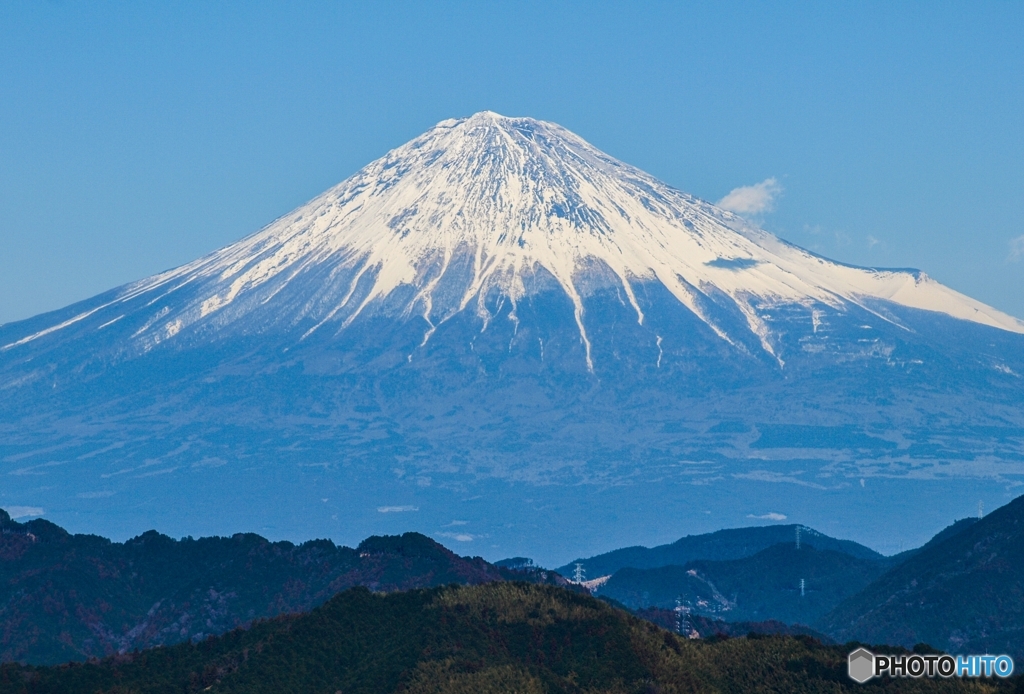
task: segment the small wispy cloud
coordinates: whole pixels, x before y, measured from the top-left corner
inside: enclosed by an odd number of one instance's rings
[[[817,489],[828,489],[825,486],[802,479],[796,476],[804,473],[802,471],[798,471],[789,475],[767,470],[754,470],[749,472],[732,474],[732,478],[775,483],[790,483]]]
[[[1012,239],[1009,243],[1010,249],[1008,259],[1013,262],[1017,262],[1024,258],[1024,235]]]
[[[17,476],[28,475],[43,475],[47,474],[46,468],[51,468],[63,464],[58,462],[49,462],[32,466],[17,469],[10,472],[8,474]]]
[[[883,243],[882,241],[871,235],[867,235],[867,246],[869,250]]]
[[[167,474],[173,473],[180,468],[177,467],[173,467],[140,474],[133,477],[137,479],[145,478]]]
[[[82,499],[96,499],[109,497],[115,495],[114,491],[105,490],[103,491],[82,492],[77,494],[76,497]]]
[[[809,247],[813,250],[821,251],[837,247],[850,246],[853,240],[850,235],[841,230],[827,229],[819,225],[804,224],[803,231],[812,237]],[[866,240],[867,247],[871,249],[879,245],[885,248],[885,242],[869,235]]]
[[[10,506],[5,509],[12,519],[16,519],[30,517],[35,517],[44,515],[44,509],[39,507],[21,506]]]
[[[204,458],[191,464],[191,468],[213,468],[227,465],[227,461],[218,457],[204,457]]]
[[[378,513],[414,512],[419,511],[419,506],[403,505],[401,506],[382,506],[377,508]]]
[[[469,534],[470,533],[462,533],[442,532],[437,534],[437,536],[452,539],[458,542],[470,542],[482,536]]]
[[[787,520],[787,516],[783,514],[774,512],[770,512],[765,514],[760,515],[750,514],[747,515],[747,518],[762,520],[779,521]]]
[[[773,211],[776,200],[783,190],[783,186],[773,177],[753,185],[735,188],[715,204],[719,207],[741,215],[760,215]]]

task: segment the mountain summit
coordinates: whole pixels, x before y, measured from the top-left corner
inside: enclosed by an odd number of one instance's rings
[[[748,522],[747,516],[780,517],[804,508],[800,521],[830,530],[865,513],[848,496],[872,480],[877,492],[903,501],[922,479],[938,481],[938,497],[922,512],[936,524],[961,511],[956,480],[975,479],[980,494],[997,494],[1024,469],[1017,441],[1024,431],[1024,323],[945,287],[918,271],[857,268],[819,257],[604,154],[559,125],[487,112],[443,122],[250,237],[180,267],[54,312],[0,327],[0,472],[8,475],[0,503],[58,515],[66,526],[80,513],[86,530],[124,537],[155,524],[190,535],[256,528],[274,537],[306,537],[319,531],[343,541],[410,528],[492,544],[499,555],[565,549],[554,560]],[[684,520],[657,536],[635,534],[665,513]],[[864,543],[888,537],[884,515],[871,514]],[[597,504],[606,520],[579,523]],[[564,531],[557,539],[546,530],[553,521]],[[786,508],[762,509],[765,497]]]

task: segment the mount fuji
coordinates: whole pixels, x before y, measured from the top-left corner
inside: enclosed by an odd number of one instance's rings
[[[67,527],[121,537],[149,528],[190,535],[252,530],[295,540],[324,534],[345,542],[375,533],[414,529],[469,545],[491,558],[526,552],[553,562],[643,540],[658,543],[692,532],[785,517],[885,549],[931,536],[946,518],[983,499],[999,506],[1024,477],[1024,322],[947,288],[918,270],[859,268],[822,258],[616,160],[556,124],[486,112],[440,124],[258,232],[196,261],[48,314],[0,327],[0,506],[44,514]]]

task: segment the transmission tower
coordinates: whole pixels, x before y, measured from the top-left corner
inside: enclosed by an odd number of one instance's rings
[[[795,547],[798,551],[800,549],[801,533],[801,526],[797,525],[795,531]]]
[[[805,597],[805,579],[801,578],[800,581],[800,593],[801,597]]]
[[[983,501],[979,500],[978,505],[978,516],[979,520],[982,519],[983,515],[984,508]]]
[[[575,567],[573,575],[573,579],[575,583],[580,584],[584,582],[585,578],[585,571],[581,562],[576,562]]]

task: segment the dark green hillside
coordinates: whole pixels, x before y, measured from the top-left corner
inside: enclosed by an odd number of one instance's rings
[[[588,578],[592,579],[613,574],[621,568],[649,569],[665,566],[681,566],[695,560],[730,560],[748,557],[777,544],[795,543],[797,531],[800,527],[801,545],[844,553],[856,558],[884,562],[886,557],[856,542],[832,538],[807,527],[791,525],[782,525],[727,529],[700,535],[688,535],[670,544],[650,548],[638,546],[619,549],[587,559],[579,559],[555,570],[564,575],[571,576],[577,562],[582,564]]]
[[[730,622],[715,618],[691,613],[682,615],[671,609],[652,607],[631,611],[634,615],[651,622],[663,628],[692,638],[711,639],[746,636],[750,634],[767,635],[810,636],[825,644],[835,644],[829,637],[806,626],[786,624],[775,620],[756,622]]]
[[[682,566],[669,566],[652,569],[623,569],[615,573],[600,589],[600,594],[614,599],[631,608],[652,607],[673,608],[677,600],[694,613],[714,616],[731,621],[753,621],[776,620],[791,624],[795,623],[810,624],[848,597],[866,586],[885,571],[881,562],[856,558],[844,553],[803,545],[798,550],[792,542],[767,548],[750,557],[728,561],[695,561]],[[805,583],[804,595],[800,591],[800,579]]]
[[[16,524],[0,509],[0,662],[13,660],[37,663],[55,663],[198,639],[226,631],[257,618],[308,610],[344,589],[358,585],[385,592],[452,583],[474,584],[514,576],[520,580],[555,580],[552,574],[526,575],[499,569],[478,558],[461,558],[430,539],[416,533],[366,540],[356,549],[338,547],[325,539],[297,545],[287,542],[272,543],[254,534],[177,541],[152,531],[121,544],[90,535],[71,535],[45,519]]]
[[[905,561],[925,549],[933,546],[971,527],[977,522],[978,518],[970,517],[958,520],[945,528],[934,536],[926,543],[920,547],[910,549],[891,556],[887,558],[890,566],[895,566]]]
[[[823,646],[808,637],[734,638],[709,643],[682,638],[587,596],[552,587],[517,583],[494,583],[472,587],[456,586],[379,595],[361,588],[343,592],[307,615],[282,617],[196,644],[186,643],[92,663],[43,668],[7,664],[0,669],[0,694],[185,694],[193,692],[263,694],[369,694],[395,692],[418,694],[585,692],[624,692],[673,694],[679,692],[863,692],[846,676],[846,648]],[[958,681],[884,680],[871,684],[871,691],[932,692],[996,692],[996,686]]]
[[[1019,497],[984,518],[934,541],[839,606],[815,625],[835,638],[906,645],[923,642],[954,653],[1009,653],[1020,663],[1024,663],[1024,497]]]

